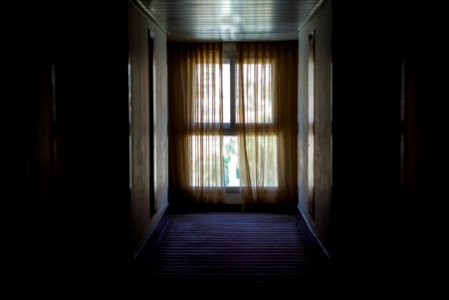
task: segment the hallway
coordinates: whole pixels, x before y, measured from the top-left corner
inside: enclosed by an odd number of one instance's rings
[[[196,292],[196,287],[214,286],[219,293],[235,290],[287,290],[324,275],[346,292],[363,283],[369,292],[390,285],[401,291],[438,286],[445,277],[439,275],[447,258],[445,243],[447,228],[446,190],[448,165],[446,96],[447,92],[445,32],[446,12],[440,5],[416,4],[403,0],[387,3],[376,1],[268,1],[178,1],[185,6],[163,7],[170,2],[130,0],[118,3],[80,5],[52,0],[45,0],[29,4],[11,3],[15,21],[8,21],[7,31],[4,76],[4,154],[3,211],[6,233],[5,277],[21,286],[29,282],[51,290],[56,286],[72,291],[89,281],[98,286],[99,279],[112,278],[104,284],[112,291],[129,276],[129,267],[142,245],[146,245],[133,273],[137,289],[151,291],[165,287],[167,292]],[[297,115],[290,126],[299,132],[291,142],[298,144],[297,163],[288,164],[298,176],[294,207],[305,219],[330,256],[332,274],[328,276],[322,255],[311,255],[317,247],[303,223],[296,225],[296,215],[271,215],[243,213],[194,215],[169,213],[178,198],[172,193],[169,166],[180,167],[170,159],[168,133],[174,117],[169,111],[168,65],[167,45],[172,42],[199,43],[210,39],[220,43],[262,41],[297,41],[298,46]],[[176,23],[182,17],[193,18],[185,22],[199,30],[200,38]],[[266,22],[267,26],[239,27],[239,21]],[[219,27],[202,27],[201,15]],[[218,215],[224,218],[206,226],[206,220]],[[150,234],[159,232],[160,241],[148,240]],[[225,10],[207,11],[225,5],[231,10],[224,15]],[[317,291],[330,290],[323,279]],[[230,36],[229,25],[235,26],[237,36]],[[73,281],[72,274],[83,274]]]
[[[199,294],[212,291],[223,293],[251,292],[265,295],[269,293],[275,294],[290,293],[299,288],[311,291],[318,282],[322,284],[327,275],[329,264],[326,256],[301,218],[293,214],[249,213],[239,212],[209,212],[211,213],[166,214],[160,224],[134,264],[134,275],[141,278],[150,278],[151,289],[166,292]]]

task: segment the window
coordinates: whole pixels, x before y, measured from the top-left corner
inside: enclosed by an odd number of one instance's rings
[[[238,187],[240,184],[240,178],[238,158],[238,152],[237,131],[235,125],[235,92],[234,85],[230,83],[235,81],[235,74],[231,74],[231,64],[234,69],[235,63],[228,60],[223,65],[223,120],[224,134],[221,152],[223,150],[223,161],[213,159],[220,157],[220,140],[220,136],[192,136],[190,142],[193,156],[191,170],[192,170],[191,181],[191,185],[196,186],[205,185],[211,187],[218,187],[223,179],[226,187]],[[212,97],[212,93],[206,94],[199,90],[195,98],[196,106],[202,108],[199,110],[207,113],[201,117],[202,123],[197,126],[213,126],[220,121],[220,108],[219,97],[213,101],[206,101],[206,97]],[[215,95],[219,95],[219,77],[215,76],[207,76],[207,69],[219,72],[219,65],[197,65],[197,74],[196,78],[205,91],[210,90],[204,85],[215,85]],[[210,156],[205,160],[210,165],[202,167],[205,171],[200,179],[197,165],[203,161],[199,155],[205,155]],[[217,176],[215,171],[223,162],[224,171],[223,178]],[[203,152],[198,150],[203,148]],[[215,107],[207,107],[211,105]]]
[[[240,186],[240,172],[238,152],[238,141],[236,123],[236,102],[235,100],[237,95],[236,88],[236,78],[237,72],[236,65],[234,60],[229,59],[224,62],[223,67],[223,71],[224,75],[223,80],[224,110],[224,126],[225,130],[224,134],[224,150],[223,157],[224,161],[225,183],[225,187],[236,187]]]
[[[220,137],[212,135],[202,136],[191,136],[189,141],[193,158],[191,164],[191,177],[190,181],[192,186],[218,187],[223,180],[227,188],[240,187],[239,144],[238,132],[239,126],[242,122],[240,110],[238,73],[240,68],[232,57],[224,60],[222,73],[223,95],[223,106],[220,110],[219,97],[210,101],[213,93],[202,92],[215,89],[215,95],[218,95],[220,81],[218,76],[208,76],[208,73],[218,73],[220,65],[197,64],[196,78],[201,89],[195,93],[195,104],[198,110],[206,113],[196,120],[202,120],[195,126],[213,127],[218,125],[220,118],[219,114],[222,111],[223,131],[222,149],[220,149]],[[248,88],[247,99],[245,103],[245,119],[246,127],[257,127],[264,131],[269,132],[274,120],[272,98],[273,89],[272,78],[272,69],[270,64],[248,64],[243,66],[243,72],[248,75],[245,79],[245,84]],[[265,170],[270,170],[260,174],[256,181],[268,187],[274,187],[278,186],[277,165],[277,135],[268,133],[261,137],[259,132],[255,131],[255,137],[257,132],[258,138],[247,138],[246,145],[248,153],[256,153],[253,160],[249,164],[250,171],[263,164]],[[202,172],[198,172],[199,166],[203,161],[208,161],[208,166],[201,166]],[[216,175],[221,163],[224,175]],[[220,151],[223,151],[223,161],[218,160]],[[200,155],[209,156],[207,160],[201,159]],[[258,149],[264,149],[260,155]],[[211,85],[216,87],[210,90]]]
[[[248,98],[246,110],[246,122],[256,124],[273,124],[272,81],[272,69],[270,64],[247,64],[243,66],[243,71],[247,76],[245,84],[248,86]],[[236,101],[237,107],[239,107],[238,90],[239,84],[238,79],[235,86],[237,86]],[[236,114],[239,115],[238,109]]]

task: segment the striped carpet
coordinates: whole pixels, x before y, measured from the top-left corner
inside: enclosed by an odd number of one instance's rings
[[[274,293],[295,291],[299,288],[311,288],[326,275],[326,258],[310,235],[306,226],[296,215],[257,213],[226,212],[218,213],[168,214],[160,225],[159,234],[155,235],[136,262],[135,273],[147,278],[152,290],[176,293],[180,291],[196,293],[212,290],[226,293],[231,291],[246,292]]]

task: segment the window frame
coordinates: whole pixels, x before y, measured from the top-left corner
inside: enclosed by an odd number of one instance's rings
[[[236,57],[226,57],[224,56],[223,60],[223,64],[229,64],[230,72],[230,123],[223,123],[223,136],[234,136],[238,138],[237,130],[236,115],[236,86],[235,88],[236,80]],[[226,193],[235,194],[240,194],[240,186],[225,186]],[[238,149],[238,143],[237,146]]]
[[[223,137],[227,136],[236,137],[238,138],[238,127],[240,126],[237,120],[236,111],[237,113],[237,90],[236,86],[237,80],[237,57],[236,53],[227,52],[223,52],[223,65],[229,64],[230,72],[230,123],[223,123]],[[275,117],[273,114],[271,122],[263,123],[246,123],[246,127],[250,131],[263,128],[263,130],[267,132],[267,136],[271,134],[276,135],[274,128]],[[225,192],[228,194],[240,194],[241,188],[240,186],[225,186]],[[198,123],[195,125],[208,126],[213,127],[215,123]],[[267,186],[266,188],[275,190],[280,186],[278,181],[276,186]],[[193,188],[197,187],[206,188],[213,188],[215,187],[197,186],[192,186]]]

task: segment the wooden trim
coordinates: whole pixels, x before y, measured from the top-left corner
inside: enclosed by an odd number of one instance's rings
[[[322,0],[318,2],[307,17],[306,18],[304,22],[300,25],[297,31],[298,33],[302,31],[311,18],[319,11],[319,9],[329,2],[331,0]]]
[[[163,216],[164,216],[169,204],[167,202],[164,207],[159,211],[161,212],[156,218],[154,222],[151,222],[148,230],[141,242],[137,245],[136,249],[132,258],[133,261],[138,257],[144,247],[156,228]]]
[[[314,238],[319,245],[325,255],[330,259],[330,257],[329,253],[324,245],[317,236],[314,231],[311,225],[308,221],[307,219],[298,205],[297,208],[299,213],[298,217],[302,218],[302,219],[307,226],[311,233]]]
[[[144,15],[156,24],[158,28],[162,30],[165,34],[170,35],[172,35],[166,29],[156,18],[151,12],[152,11],[148,10],[146,6],[142,4],[143,3],[139,0],[128,0],[128,2],[134,4],[140,11],[144,13]]]

